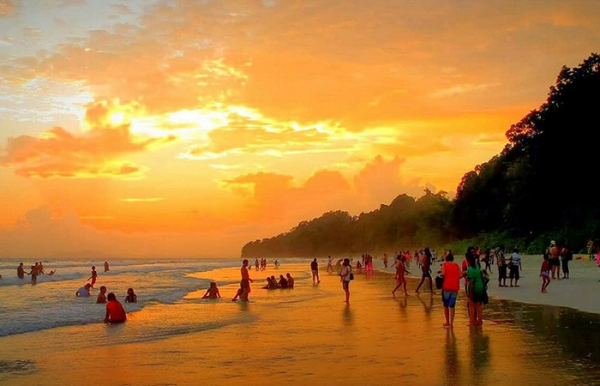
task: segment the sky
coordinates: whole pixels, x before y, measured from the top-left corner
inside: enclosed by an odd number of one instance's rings
[[[0,257],[37,257],[93,255],[155,257],[236,257],[245,242],[272,236],[332,209],[357,214],[375,209],[403,193],[420,196],[425,188],[454,193],[462,175],[501,151],[507,142],[504,132],[543,102],[562,65],[575,66],[600,47],[600,2],[593,0],[255,0],[0,0]]]

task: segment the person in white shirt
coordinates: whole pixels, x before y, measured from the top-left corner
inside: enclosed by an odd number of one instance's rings
[[[521,262],[521,258],[518,252],[519,252],[518,248],[515,248],[511,256],[510,261],[510,287],[513,287],[513,279],[514,281],[514,287],[519,287],[518,282],[520,275],[520,270],[522,269]]]
[[[87,284],[76,291],[76,296],[79,297],[88,297],[90,296],[90,292],[91,284],[87,283]]]
[[[345,293],[346,303],[349,303],[350,294],[349,287],[350,282],[353,278],[352,270],[349,259],[345,258],[343,262],[342,267],[339,274]]]

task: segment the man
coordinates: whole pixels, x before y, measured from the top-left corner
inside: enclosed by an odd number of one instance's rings
[[[432,256],[429,248],[425,248],[421,262],[422,276],[421,280],[415,292],[418,294],[421,287],[424,283],[427,278],[430,286],[431,291],[431,295],[435,294],[433,287],[431,273],[431,269],[430,269],[432,261]]]
[[[321,283],[320,282],[320,280],[318,270],[318,263],[317,258],[313,258],[315,259],[311,262],[311,269],[312,275],[313,285]]]
[[[25,272],[24,269],[24,263],[23,265],[22,261],[17,269],[17,275],[19,279],[24,279]]]
[[[328,256],[328,260],[327,271],[330,275],[334,270],[333,267],[333,260],[331,256]]]
[[[560,262],[559,258],[561,254],[561,250],[557,245],[554,239],[551,243],[550,254],[551,254],[550,259],[551,270],[552,280],[556,279],[560,280]]]
[[[520,275],[520,271],[522,268],[521,262],[521,258],[518,252],[519,252],[518,248],[514,248],[513,253],[510,259],[511,262],[510,267],[510,287],[513,287],[513,279],[514,281],[514,287],[519,287],[518,282]]]
[[[242,279],[240,283],[240,285],[242,292],[240,297],[243,301],[247,302],[249,299],[249,293],[251,292],[250,283],[254,281],[249,277],[248,263],[248,260],[244,258],[243,263],[243,265],[241,269],[241,275]]]
[[[126,321],[126,314],[124,309],[122,305],[116,298],[115,293],[109,293],[107,297],[108,302],[106,308],[106,313],[104,321],[106,323],[122,323]]]

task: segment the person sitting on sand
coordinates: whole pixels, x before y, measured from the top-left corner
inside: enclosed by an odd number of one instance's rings
[[[129,288],[127,291],[127,295],[125,299],[125,302],[128,303],[136,303],[137,301],[137,296],[134,292],[133,288]]]
[[[283,289],[287,289],[288,287],[288,282],[283,275],[280,275],[280,279],[278,284],[279,288]]]
[[[292,274],[288,273],[286,275],[288,288],[293,289],[294,287],[294,278],[290,275]]]
[[[90,291],[91,285],[88,283],[76,291],[76,296],[79,297],[89,297],[90,295]]]
[[[221,296],[218,288],[216,282],[211,282],[209,287],[206,292],[202,298],[203,299],[214,299],[221,298]]]
[[[276,279],[274,275],[269,279],[271,279],[270,284],[270,289],[276,289],[278,288],[278,284]]]
[[[542,285],[541,290],[542,294],[547,292],[547,287],[549,284],[551,280],[550,279],[550,268],[549,257],[547,251],[544,251],[543,256],[543,261],[541,266],[540,275],[541,279],[542,277]]]
[[[121,323],[126,321],[126,314],[124,309],[122,305],[116,298],[115,293],[109,293],[107,297],[108,301],[106,308],[106,315],[104,321],[106,323]]]
[[[266,285],[261,288],[263,289],[270,289],[271,287],[271,278],[269,277],[266,278],[267,283]]]
[[[101,286],[99,295],[98,295],[96,303],[98,304],[102,304],[106,303],[106,295],[107,289],[105,286]]]

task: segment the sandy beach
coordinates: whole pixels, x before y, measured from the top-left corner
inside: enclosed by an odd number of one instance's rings
[[[132,313],[125,325],[109,326],[100,323],[56,328],[0,338],[0,383],[10,385],[76,385],[85,384],[136,385],[262,385],[266,383],[284,383],[290,385],[488,385],[517,383],[531,385],[564,384],[600,384],[600,316],[556,307],[532,305],[493,299],[485,311],[483,328],[468,329],[464,297],[460,296],[454,332],[442,328],[443,316],[439,296],[421,295],[392,299],[393,277],[377,271],[371,278],[359,273],[351,285],[352,294],[350,306],[343,303],[343,294],[338,277],[323,272],[321,285],[312,286],[307,264],[285,264],[279,271],[253,272],[254,283],[250,303],[232,303],[230,299],[237,288],[236,284],[221,285],[223,299],[215,301],[199,300],[205,289],[192,291],[181,300],[170,304],[157,303]],[[267,274],[279,274],[289,272],[297,279],[296,290],[259,290]],[[238,267],[189,274],[198,278],[232,283],[240,276]],[[413,290],[416,284],[412,279],[409,288]],[[551,370],[552,378],[542,376]]]

